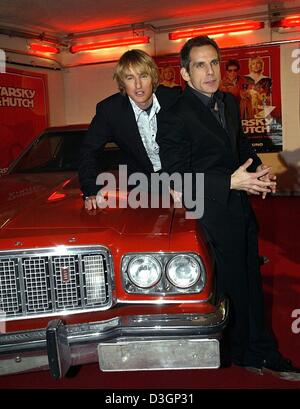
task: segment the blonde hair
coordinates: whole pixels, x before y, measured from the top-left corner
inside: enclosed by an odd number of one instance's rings
[[[251,69],[253,61],[259,61],[261,64],[261,69],[262,67],[261,71],[263,72],[264,68],[264,59],[263,61],[262,57],[258,56],[254,56],[249,59],[248,67],[249,65],[249,71],[251,71]]]
[[[127,72],[129,68],[136,70],[140,73],[145,73],[151,76],[152,83],[153,87],[153,91],[155,91],[159,84],[159,72],[156,64],[152,58],[145,52],[141,50],[137,49],[133,49],[124,53],[119,60],[115,69],[115,72],[113,77],[117,82],[120,92],[125,95],[125,88],[124,79]]]

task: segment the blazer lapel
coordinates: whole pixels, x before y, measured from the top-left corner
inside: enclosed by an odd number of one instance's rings
[[[224,94],[224,100],[223,98],[224,105],[226,124],[226,131],[206,106],[202,102],[191,90],[187,87],[184,93],[189,105],[189,109],[194,111],[195,115],[201,122],[201,126],[207,129],[208,134],[212,134],[217,138],[230,149],[232,153],[236,160],[238,159],[238,155],[236,143],[236,136],[238,131],[235,125],[236,121],[233,117],[234,111],[229,105],[226,99],[226,94]]]
[[[236,155],[238,154],[237,149],[237,137],[239,130],[237,127],[237,120],[235,116],[234,117],[235,111],[226,97],[226,93],[225,95],[224,99],[225,111],[225,115],[228,134],[230,138],[231,143],[234,154]]]

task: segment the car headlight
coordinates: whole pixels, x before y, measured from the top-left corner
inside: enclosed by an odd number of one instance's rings
[[[189,255],[177,255],[170,260],[167,266],[166,271],[167,277],[172,284],[177,287],[185,289],[191,287],[196,283],[199,278],[201,273],[201,269],[199,264],[195,258]]]
[[[160,263],[152,256],[144,255],[140,255],[142,256],[137,256],[132,259],[129,263],[127,271],[128,276],[133,283],[137,286],[143,288],[149,288],[154,286],[160,280],[162,272]]]

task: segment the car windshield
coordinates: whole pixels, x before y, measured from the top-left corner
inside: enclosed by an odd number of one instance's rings
[[[46,172],[69,171],[77,171],[80,159],[79,155],[82,142],[86,132],[85,130],[71,130],[73,131],[49,132],[43,134],[36,140],[19,160],[14,165],[10,173],[25,173]],[[105,145],[105,150],[100,153],[98,158],[99,168],[100,172],[118,169],[119,164],[125,163],[120,149],[114,143],[109,143]]]

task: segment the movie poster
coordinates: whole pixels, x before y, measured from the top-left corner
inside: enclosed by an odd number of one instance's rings
[[[160,77],[160,84],[171,87],[180,87],[184,88],[186,82],[182,78],[180,72],[180,61],[178,56],[168,56],[166,57],[159,57],[155,58],[156,63],[159,69]]]
[[[244,132],[249,138],[253,147],[258,152],[276,152],[282,150],[282,125],[280,79],[280,50],[279,46],[272,46],[268,47],[261,47],[241,48],[221,51],[221,66],[222,80],[220,89],[224,91],[230,92],[235,96],[239,103],[242,122]]]
[[[30,143],[35,136],[48,126],[48,106],[47,83],[47,76],[43,74],[21,71],[9,68],[5,73],[0,73],[0,171],[0,175],[5,173],[12,162]]]
[[[231,92],[235,96],[239,103],[242,123],[244,132],[249,138],[253,147],[258,153],[265,152],[276,152],[282,150],[282,125],[280,79],[280,50],[279,46],[235,48],[234,49],[221,51],[221,75],[222,79],[220,89],[227,92]],[[156,62],[158,66],[160,74],[160,83],[170,87],[178,86],[185,87],[185,83],[180,74],[180,65],[179,56],[156,57]]]

